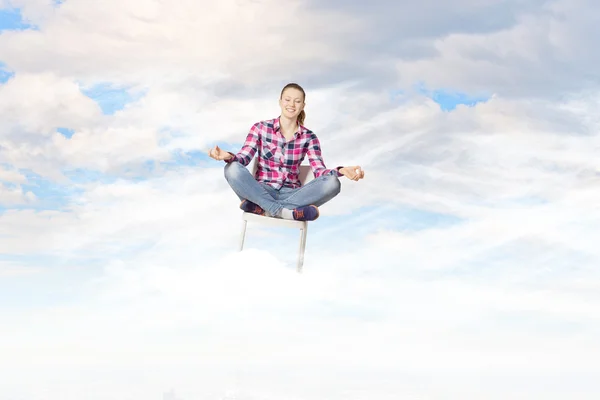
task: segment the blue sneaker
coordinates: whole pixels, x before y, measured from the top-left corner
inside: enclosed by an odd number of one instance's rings
[[[252,213],[259,215],[265,215],[265,212],[261,207],[254,203],[246,199],[240,204],[240,208],[245,212]]]
[[[309,206],[305,206],[297,208],[293,210],[293,216],[295,220],[302,221],[311,221],[316,220],[319,216],[319,211],[317,207],[318,206],[310,205]]]

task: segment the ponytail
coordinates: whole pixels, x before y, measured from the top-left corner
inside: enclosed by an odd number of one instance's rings
[[[297,121],[299,125],[303,125],[305,120],[306,114],[304,110],[302,110],[298,116]]]

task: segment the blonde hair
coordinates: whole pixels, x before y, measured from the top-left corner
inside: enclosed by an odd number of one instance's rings
[[[297,89],[302,92],[303,97],[303,101],[305,99],[306,95],[304,90],[299,84],[295,83],[288,83],[288,84],[284,86],[282,90],[280,95],[280,99],[282,98],[283,94],[286,89],[291,88]],[[297,118],[297,122],[301,125],[303,125],[306,117],[306,113],[303,109],[298,116]]]

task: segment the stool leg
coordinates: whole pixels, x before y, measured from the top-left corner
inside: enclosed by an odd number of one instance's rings
[[[303,227],[299,230],[301,231],[300,240],[299,253],[298,257],[297,272],[300,273],[302,272],[303,263],[306,244],[308,223],[304,222]]]
[[[243,220],[242,225],[242,229],[240,239],[239,247],[239,251],[242,251],[243,249],[245,237],[247,222],[247,220]]]

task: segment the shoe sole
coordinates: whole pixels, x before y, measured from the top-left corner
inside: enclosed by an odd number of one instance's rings
[[[319,218],[320,214],[320,212],[318,208],[319,207],[313,206],[312,207],[316,209],[317,214],[313,220],[313,221]]]

